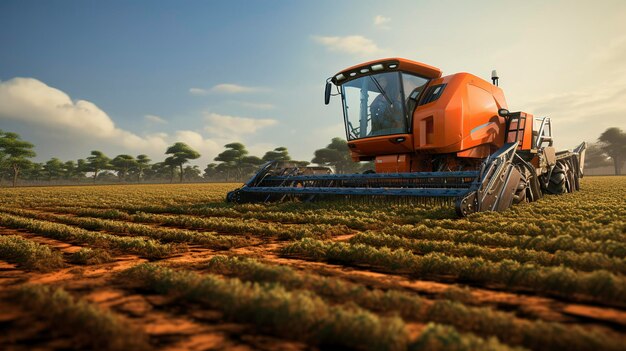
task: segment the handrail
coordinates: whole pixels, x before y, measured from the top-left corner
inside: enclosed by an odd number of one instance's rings
[[[549,117],[539,117],[534,119],[537,121],[541,120],[542,121],[540,127],[538,131],[537,140],[535,144],[535,148],[540,148],[542,143],[545,141],[549,142],[549,146],[552,146],[553,143],[551,131],[551,121]],[[544,129],[547,125],[548,129],[548,135],[544,136]]]

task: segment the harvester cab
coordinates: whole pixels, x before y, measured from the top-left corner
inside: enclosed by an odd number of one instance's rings
[[[509,112],[503,91],[498,85],[499,76],[493,70],[491,83],[469,73],[458,73],[446,76],[436,67],[400,58],[390,58],[365,63],[342,70],[327,80],[324,100],[328,105],[334,87],[341,98],[348,147],[353,161],[374,161],[376,172],[364,174],[335,174],[327,167],[300,167],[279,162],[268,162],[241,188],[229,193],[226,200],[237,202],[263,202],[289,199],[314,200],[333,197],[350,198],[398,198],[424,202],[454,202],[460,217],[477,211],[503,210],[515,203],[538,200],[544,193],[557,194],[578,190],[583,168],[586,143],[582,143],[572,151],[556,151],[553,146],[551,121],[548,117],[537,118],[526,112]]]

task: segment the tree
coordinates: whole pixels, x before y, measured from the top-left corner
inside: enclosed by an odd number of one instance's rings
[[[72,180],[76,178],[78,171],[76,163],[72,160],[71,160],[64,162],[62,169],[62,175],[64,179],[68,180]]]
[[[249,177],[251,174],[255,173],[264,162],[262,159],[256,156],[245,156],[240,160],[239,167],[239,171],[240,179]]]
[[[286,161],[291,160],[291,158],[286,147],[278,147],[271,151],[266,152],[264,156],[262,157],[262,161],[266,162],[275,160],[278,161]]]
[[[170,183],[173,183],[173,179],[174,179],[177,168],[179,165],[177,161],[174,156],[170,156],[165,159],[163,163],[162,161],[163,168],[170,172]],[[182,172],[181,174],[181,183],[182,181]]]
[[[196,151],[186,144],[182,142],[177,142],[166,150],[165,154],[172,155],[166,159],[166,162],[171,165],[175,165],[178,166],[180,174],[180,181],[182,184],[183,178],[183,165],[191,160],[199,158],[200,154]],[[167,159],[171,159],[168,162]]]
[[[585,156],[585,161],[584,168],[595,168],[609,166],[611,165],[608,155],[604,151],[599,144],[589,144],[586,151]]]
[[[203,177],[208,180],[216,178],[221,172],[220,172],[218,168],[218,164],[214,163],[211,163],[207,165],[207,166],[204,170]]]
[[[190,181],[197,181],[202,179],[201,175],[201,171],[197,165],[194,166],[188,165],[184,168],[183,172],[183,176],[185,180]]]
[[[245,163],[251,162],[255,162],[258,158],[254,159],[245,159],[248,154],[248,152],[245,147],[242,143],[234,142],[236,143],[230,143],[225,145],[226,150],[221,153],[213,160],[221,162],[224,164],[221,168],[225,171],[226,175],[226,180],[229,181],[230,177],[231,171],[234,171],[237,179],[240,179],[242,174],[242,167],[246,167]]]
[[[138,182],[142,182],[141,181],[144,175],[144,170],[150,167],[150,164],[151,160],[147,155],[143,154],[137,156],[136,163]]]
[[[30,181],[37,181],[43,178],[44,176],[43,164],[39,163],[31,163],[29,167],[22,170],[22,177]]]
[[[89,171],[89,166],[85,159],[78,159],[76,163],[76,174],[77,180],[78,180],[85,177],[85,173]]]
[[[18,134],[10,132],[4,132],[0,131],[0,150],[4,155],[4,159],[3,164],[10,169],[13,177],[13,185],[15,188],[21,169],[28,167],[31,163],[28,159],[36,156],[36,153],[32,150],[35,146],[33,144],[22,140]]]
[[[100,151],[95,150],[91,152],[91,156],[87,157],[87,163],[89,171],[94,172],[93,181],[95,184],[99,171],[109,169],[110,165],[110,159],[105,154]]]
[[[352,161],[346,141],[337,137],[332,139],[331,143],[325,148],[316,150],[314,154],[316,156],[312,159],[312,163],[327,166],[333,166],[337,173],[343,173],[356,172],[361,166],[357,163]]]
[[[115,157],[110,163],[113,169],[117,171],[117,173],[120,183],[125,179],[128,172],[132,168],[137,166],[137,162],[134,157],[130,155],[123,154]]]
[[[52,158],[44,164],[43,167],[44,174],[46,175],[48,181],[51,181],[52,179],[56,179],[60,178],[63,173],[64,163],[57,158]]]
[[[602,143],[601,148],[613,161],[615,172],[616,175],[620,175],[623,164],[626,159],[626,133],[619,128],[615,127],[612,127],[603,132],[597,140]]]

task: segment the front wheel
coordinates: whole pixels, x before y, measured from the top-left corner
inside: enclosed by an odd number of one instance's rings
[[[551,194],[562,194],[568,192],[568,184],[570,179],[569,169],[566,164],[559,162],[553,168],[547,188],[547,192]]]
[[[522,177],[519,182],[516,189],[515,193],[513,197],[513,202],[514,204],[518,204],[524,202],[528,202],[527,193],[528,185],[526,179]]]

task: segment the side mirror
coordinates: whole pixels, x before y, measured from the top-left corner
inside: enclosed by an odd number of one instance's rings
[[[509,113],[510,114],[509,110],[502,108],[498,110],[498,115],[502,117],[508,117]]]
[[[326,82],[325,91],[324,102],[325,100],[325,105],[328,105],[330,101],[331,91],[331,89],[332,87],[330,82]]]

